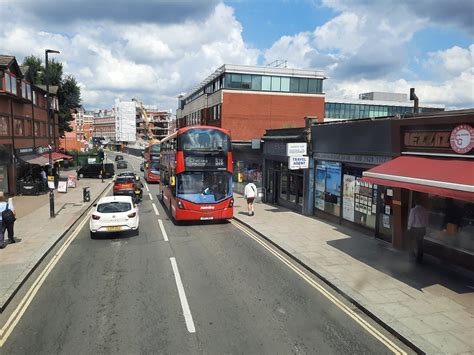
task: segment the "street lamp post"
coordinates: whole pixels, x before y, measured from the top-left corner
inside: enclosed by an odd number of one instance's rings
[[[51,53],[61,53],[57,50],[45,49],[45,79],[46,89],[47,107],[48,129],[49,153],[49,168],[48,179],[52,175],[53,169],[52,150],[54,143],[52,140],[52,136],[51,113],[51,105],[49,91],[49,74],[48,69],[49,65],[48,54]],[[54,200],[54,189],[50,189],[49,193],[50,207],[50,217],[53,218],[55,217]]]

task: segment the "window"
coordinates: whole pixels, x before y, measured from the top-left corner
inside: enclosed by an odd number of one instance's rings
[[[300,78],[302,79],[299,79],[299,88],[298,92],[303,93],[307,93],[308,91],[308,79],[304,78]]]
[[[242,75],[238,74],[231,74],[230,77],[230,87],[233,88],[240,88],[241,86],[242,79]]]
[[[251,87],[252,78],[251,75],[242,75],[242,83],[241,87],[244,89],[250,89]]]
[[[40,122],[35,122],[34,125],[34,135],[35,137],[39,137],[40,135]]]
[[[23,120],[18,119],[14,119],[14,135],[17,136],[23,136],[24,134],[24,124]]]
[[[279,77],[271,77],[271,91],[280,91],[281,87],[281,78]]]
[[[3,74],[5,73],[2,71],[0,71],[0,91],[3,91],[4,89],[3,80],[4,82]]]
[[[251,89],[254,90],[262,90],[262,77],[260,76],[255,75],[253,76],[252,77],[252,82]]]
[[[31,85],[28,83],[26,83],[27,99],[32,100],[32,92]]]
[[[10,77],[9,73],[5,73],[5,91],[10,92],[11,92],[11,75]]]
[[[290,92],[298,92],[299,80],[298,78],[291,78],[290,81]]]
[[[30,120],[25,120],[25,136],[30,137],[32,136],[33,132],[33,122]]]
[[[8,136],[9,134],[9,128],[8,121],[8,117],[2,116],[0,116],[0,135],[3,136]]]
[[[26,99],[27,97],[26,82],[22,80],[21,83],[21,96]]]
[[[271,89],[271,77],[266,76],[262,76],[262,91],[270,91]]]
[[[281,80],[281,91],[285,92],[289,92],[290,90],[290,78],[282,77]]]
[[[309,79],[308,88],[308,92],[311,93],[318,93],[317,82],[318,79]]]
[[[11,75],[11,92],[12,94],[17,95],[17,81],[15,76],[13,75]]]

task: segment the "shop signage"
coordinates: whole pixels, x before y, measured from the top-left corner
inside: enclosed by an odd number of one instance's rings
[[[356,163],[360,163],[374,165],[379,165],[388,161],[392,159],[392,157],[383,156],[361,155],[340,154],[336,153],[314,153],[313,158],[317,160],[325,160],[341,162]]]
[[[404,133],[404,143],[405,147],[411,147],[434,148],[449,148],[450,144],[450,131],[410,131]]]
[[[290,157],[295,156],[302,156],[307,154],[307,143],[287,143],[286,148],[286,155]]]
[[[451,133],[450,138],[450,143],[451,147],[456,153],[460,154],[464,154],[469,152],[474,146],[474,129],[470,125],[464,124],[456,127],[454,129]]]
[[[309,165],[309,157],[305,156],[290,156],[288,161],[288,165],[290,170],[307,169]]]
[[[16,149],[17,156],[18,155],[22,155],[34,153],[34,148],[30,147],[26,148],[22,148]]]

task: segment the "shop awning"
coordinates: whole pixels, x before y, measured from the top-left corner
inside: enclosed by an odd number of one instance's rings
[[[33,165],[39,165],[41,166],[48,165],[49,161],[49,160],[41,155],[37,154],[28,154],[30,155],[26,155],[18,156],[19,159],[24,162]]]
[[[52,152],[52,159],[53,161],[72,160],[73,158],[74,157],[58,152]],[[43,153],[42,156],[49,160],[49,153]]]
[[[386,186],[403,188],[415,191],[421,192],[468,201],[474,202],[474,160],[430,158],[411,156],[401,156],[378,166],[367,171],[363,172],[363,181]]]

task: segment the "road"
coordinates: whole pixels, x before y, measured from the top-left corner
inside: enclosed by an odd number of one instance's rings
[[[51,271],[26,311],[0,350],[1,354],[92,354],[98,353],[131,354],[146,353],[201,354],[243,353],[248,354],[344,354],[365,353],[378,354],[393,353],[389,348],[273,254],[237,227],[234,223],[174,225],[157,199],[158,185],[147,185],[150,193],[144,189],[144,198],[140,206],[140,232],[138,236],[125,235],[91,240],[87,223],[78,230],[74,239]],[[137,172],[140,159],[128,157]],[[391,338],[398,346],[403,347],[397,340]]]

